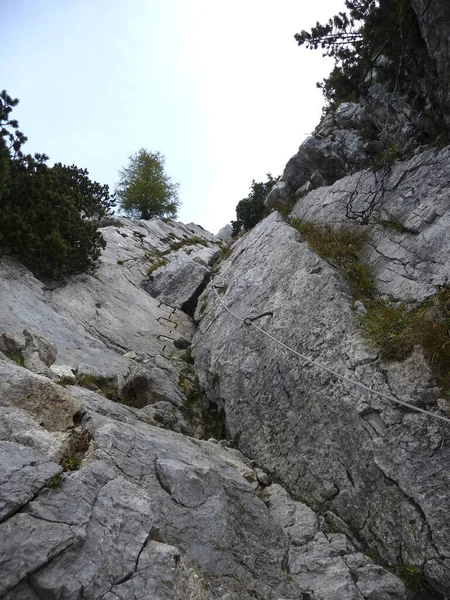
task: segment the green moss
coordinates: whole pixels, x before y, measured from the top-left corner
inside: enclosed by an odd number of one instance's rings
[[[187,246],[194,245],[201,245],[207,247],[209,246],[208,242],[207,242],[198,236],[192,236],[194,237],[189,237],[179,241],[180,242],[174,242],[170,247],[171,251],[175,251]]]
[[[51,488],[52,489],[59,488],[62,484],[63,479],[61,475],[59,474],[50,478],[47,482],[47,487]]]
[[[194,365],[194,359],[192,355],[193,350],[193,346],[192,345],[188,347],[182,355],[181,358],[183,360],[187,363],[192,365],[193,363]]]
[[[294,218],[288,222],[299,231],[314,251],[328,262],[336,266],[349,284],[354,298],[360,300],[371,300],[375,295],[375,281],[369,266],[362,260],[361,256],[367,237],[367,230],[357,226],[344,226],[334,229],[328,225],[319,225]]]
[[[22,367],[26,366],[24,364],[24,360],[21,352],[19,351],[15,351],[17,352],[8,353],[6,356],[11,360],[15,362],[18,366]]]
[[[117,263],[119,265],[123,265],[125,261],[123,260],[118,260]]]
[[[165,266],[167,263],[168,262],[164,259],[161,259],[157,261],[152,265],[150,266],[147,272],[147,275],[150,275],[155,271],[161,267]]]

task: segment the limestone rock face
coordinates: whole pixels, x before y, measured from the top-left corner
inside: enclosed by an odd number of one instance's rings
[[[450,198],[448,191],[450,184],[450,148],[424,150],[409,160],[397,163],[390,168],[377,171],[365,170],[337,181],[334,185],[314,190],[295,205],[292,215],[306,221],[337,226],[341,224],[361,224],[370,226],[370,234],[365,258],[374,270],[378,291],[382,294],[401,300],[413,299],[419,302],[434,294],[439,287],[447,284],[450,280],[450,265],[449,261],[450,243],[447,233],[450,225]]]
[[[338,111],[339,115],[329,114],[317,129],[300,147],[299,152],[289,160],[286,166],[281,179],[272,189],[265,202],[266,206],[270,208],[293,198],[295,194],[325,185],[330,185],[350,171],[355,171],[363,166],[367,158],[362,137],[358,130],[363,124],[359,108],[355,105],[342,105]]]
[[[63,285],[44,284],[11,258],[0,258],[0,600],[387,600],[450,600],[450,450],[448,425],[449,399],[433,377],[433,363],[417,343],[404,361],[389,362],[363,340],[357,321],[371,306],[355,300],[337,267],[311,250],[304,238],[275,211],[225,252],[221,240],[231,242],[229,225],[215,237],[197,225],[158,219],[135,222],[120,218],[106,218],[101,225],[107,244],[97,271],[75,277]],[[379,296],[416,306],[449,285],[450,148],[426,146],[450,120],[434,111],[450,103],[448,80],[450,11],[447,0],[412,0],[438,81],[434,96],[412,106],[377,79],[377,68],[367,73],[368,93],[357,103],[346,102],[328,113],[286,166],[283,176],[265,200],[268,208],[295,203],[291,217],[327,226],[355,225],[368,234],[361,256],[373,271]]]
[[[217,237],[230,244],[233,240],[232,233],[232,227],[229,223],[219,230]]]
[[[10,261],[2,261],[0,359],[0,596],[4,600],[140,600],[152,598],[186,600],[243,600],[257,597],[269,600],[405,599],[405,590],[400,580],[372,563],[343,534],[335,534],[305,505],[294,501],[281,486],[270,486],[271,478],[225,440],[201,440],[194,438],[206,404],[192,371],[189,343],[195,326],[191,318],[179,308],[167,304],[145,292],[148,264],[163,258],[174,277],[164,293],[184,306],[198,295],[193,275],[190,291],[179,276],[186,265],[198,267],[204,278],[218,249],[214,238],[196,226],[175,225],[158,221],[133,225],[120,221],[103,229],[109,243],[97,273],[77,278],[63,287],[49,290],[22,267]]]
[[[195,330],[191,319],[178,309],[177,297],[153,298],[142,287],[152,266],[161,261],[166,262],[177,281],[185,274],[185,264],[191,265],[194,272],[201,271],[202,280],[209,271],[202,251],[208,251],[209,261],[218,250],[218,239],[198,226],[177,224],[156,219],[134,222],[124,219],[115,219],[114,224],[102,228],[102,233],[108,244],[102,255],[99,269],[92,275],[81,275],[70,280],[66,285],[50,289],[34,277],[27,269],[11,260],[3,259],[0,264],[0,325],[7,335],[20,335],[27,328],[31,337],[23,353],[24,365],[44,375],[56,357],[55,367],[64,366],[76,370],[81,363],[126,377],[134,361],[124,355],[131,351],[138,360],[155,360],[179,338],[190,339]],[[192,285],[178,292],[181,302],[187,302],[196,291],[198,284],[197,279]],[[57,357],[50,352],[49,342],[58,347]],[[200,253],[202,265],[195,261],[196,253]],[[185,243],[196,239],[206,245]],[[0,342],[0,349],[7,351],[4,343]],[[41,338],[46,338],[47,350]],[[176,305],[169,304],[173,299]]]
[[[291,353],[252,327],[247,327],[225,309],[224,304],[241,319],[273,310],[273,314],[255,322],[266,332],[303,355],[350,379],[356,379],[387,395],[397,394],[401,398],[440,414],[437,388],[433,388],[429,375],[407,386],[400,383],[411,380],[414,364],[385,362],[360,339],[348,287],[337,270],[314,253],[296,231],[274,213],[237,242],[231,255],[214,281],[222,293],[208,289],[208,301],[195,340],[195,364],[198,375],[211,400],[224,409],[228,433],[242,452],[316,510],[327,511],[335,523],[346,522],[354,536],[388,563],[408,565],[422,569],[438,590],[450,590],[449,567],[450,530],[447,515],[450,508],[449,465],[450,451],[445,423],[412,411],[342,381],[307,360]],[[333,223],[335,214],[343,215],[331,199],[337,194],[327,194],[331,188],[323,188],[323,197],[318,189],[297,203],[295,214]],[[414,219],[414,212],[409,209],[409,218]]]
[[[24,418],[11,421],[0,442],[0,562],[1,566],[0,597],[6,600],[49,598],[135,600],[143,598],[212,599],[264,597],[273,600],[277,598],[305,599],[310,580],[318,592],[315,598],[333,599],[334,566],[339,563],[339,574],[349,598],[372,598],[360,591],[351,576],[359,570],[345,565],[335,537],[320,528],[319,522],[310,509],[292,501],[280,487],[267,492],[268,505],[257,496],[261,490],[251,463],[239,452],[216,443],[198,440],[148,425],[145,412],[117,404],[92,392],[77,393],[81,388],[71,387],[66,390],[49,381],[55,389],[59,388],[67,405],[78,405],[76,426],[67,430],[63,422],[57,431],[44,423],[34,423],[35,433],[19,443],[15,440],[28,417],[28,408],[17,394],[1,393],[0,412],[13,408]],[[292,553],[297,558],[297,545],[319,537],[323,549],[316,549],[313,558],[304,546],[302,552],[314,567],[314,577],[290,574],[286,557]],[[63,442],[64,470],[38,449],[42,446],[38,431],[44,436],[67,435]],[[0,357],[0,364],[9,380],[40,384],[45,379]],[[399,580],[384,571],[377,580],[379,589],[389,588],[389,598],[404,599],[404,589]],[[77,450],[72,438],[81,430],[87,441],[77,467],[68,453]],[[295,526],[287,524],[283,516],[293,505],[298,516]],[[365,556],[360,562],[368,572],[377,568]],[[355,551],[348,542],[343,542],[346,555],[354,557]]]

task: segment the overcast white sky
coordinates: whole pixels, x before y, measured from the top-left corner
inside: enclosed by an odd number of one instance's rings
[[[292,35],[341,11],[344,0],[277,0],[97,0],[2,0],[2,48],[0,59],[0,87],[21,101],[14,114],[29,140],[24,150],[49,154],[51,161],[87,168],[92,179],[115,187],[118,169],[126,164],[128,156],[142,147],[165,154],[167,171],[174,181],[180,182],[181,221],[193,221],[214,232],[235,217],[234,209],[238,201],[247,195],[252,178],[263,181],[267,172],[280,175],[288,159],[319,122],[323,100],[314,84],[328,73],[332,65],[317,53],[298,47]]]

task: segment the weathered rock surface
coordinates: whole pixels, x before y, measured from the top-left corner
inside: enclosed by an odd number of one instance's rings
[[[450,184],[450,148],[424,150],[406,162],[398,162],[390,168],[377,171],[368,170],[343,178],[330,187],[324,187],[313,191],[297,202],[292,213],[295,217],[321,224],[339,225],[352,223],[370,225],[370,235],[365,258],[374,271],[379,292],[400,300],[414,299],[419,302],[436,293],[437,288],[448,284],[450,280],[450,241],[447,233],[450,226],[450,198],[448,191]]]
[[[139,360],[154,360],[173,346],[173,341],[181,337],[190,339],[195,331],[190,318],[161,299],[152,298],[140,285],[147,279],[148,269],[162,258],[170,265],[175,261],[172,271],[176,274],[187,262],[204,275],[208,270],[205,264],[205,250],[209,251],[210,259],[218,250],[216,238],[198,226],[177,224],[157,219],[135,222],[124,219],[115,219],[113,224],[101,229],[108,245],[102,255],[99,269],[92,275],[83,275],[72,279],[64,286],[51,289],[35,278],[27,269],[8,259],[2,259],[0,266],[0,325],[7,334],[21,335],[24,329],[28,329],[35,342],[35,348],[27,346],[25,359],[33,370],[46,374],[50,355],[43,352],[42,336],[58,347],[55,366],[65,366],[76,370],[80,363],[126,376],[134,361],[121,356],[131,350]],[[210,247],[184,245],[184,241],[197,238]],[[187,301],[196,289],[184,291],[183,300]],[[200,265],[194,260],[197,252],[204,264]],[[44,363],[40,371],[37,358]],[[179,251],[171,250],[176,243]]]
[[[336,537],[321,531],[319,521],[308,508],[291,500],[279,486],[268,487],[264,497],[268,505],[258,497],[260,489],[253,466],[239,452],[216,443],[197,440],[151,426],[144,411],[114,403],[90,391],[73,386],[65,390],[47,379],[49,387],[59,391],[67,413],[77,405],[76,425],[88,436],[89,442],[78,470],[68,470],[56,479],[62,469],[39,450],[42,446],[38,434],[29,437],[26,446],[10,441],[0,441],[3,468],[0,474],[2,521],[0,525],[0,596],[6,600],[63,599],[85,599],[134,600],[146,598],[189,599],[240,599],[256,597],[271,599],[333,599],[336,563],[348,598],[404,599],[404,590],[399,580],[385,572],[379,573],[376,595],[362,593],[351,578],[362,569],[372,572],[375,568],[368,557],[360,557],[361,567],[345,567]],[[0,358],[4,376],[13,391],[28,384],[38,389],[46,379],[18,366],[4,358]],[[17,391],[11,394],[6,388],[0,396],[0,410],[13,408],[24,415],[23,421],[16,420],[3,435],[12,441],[16,435],[15,426],[27,421],[28,408]],[[290,575],[288,557],[298,562],[298,545],[319,536],[323,548],[314,549],[314,559],[305,545],[301,554],[308,556],[310,577],[301,569]],[[50,436],[66,434],[64,446],[66,459],[74,429],[60,419],[60,428],[36,421],[35,428]],[[356,551],[340,536],[339,541],[350,557]],[[293,510],[295,514],[295,524],[282,518]],[[315,591],[311,597],[303,593],[307,588]]]
[[[228,224],[221,228],[217,234],[217,237],[230,244],[233,240],[232,233],[232,225]]]
[[[138,222],[110,218],[101,223],[107,246],[96,273],[76,277],[62,287],[44,284],[11,259],[0,260],[0,599],[14,600],[405,600],[407,593],[401,580],[369,559],[363,552],[416,580],[426,579],[420,600],[450,599],[450,455],[448,426],[432,418],[450,411],[420,345],[402,362],[388,363],[362,341],[356,323],[367,307],[351,298],[350,290],[335,267],[318,257],[295,230],[274,213],[235,245],[214,281],[221,290],[205,289],[222,242],[198,226],[156,219]],[[369,231],[364,258],[375,273],[379,293],[395,300],[421,302],[449,283],[449,148],[423,148],[424,140],[438,139],[448,115],[439,115],[450,99],[448,77],[450,13],[446,0],[411,0],[432,62],[428,63],[437,86],[417,110],[376,78],[384,57],[367,74],[368,91],[359,103],[344,103],[327,115],[289,163],[267,200],[267,206],[298,200],[292,216],[320,224],[356,223]],[[433,413],[427,417],[341,380],[336,373]],[[255,324],[299,353],[294,354],[241,319],[273,311]],[[201,328],[195,339],[195,379],[190,344],[195,332],[194,311]],[[218,233],[227,240],[230,227]]]
[[[189,256],[180,256],[175,260],[161,267],[150,276],[148,280],[144,285],[146,291],[153,296],[163,302],[179,309],[183,309],[199,289],[197,296],[193,304],[194,308],[198,296],[204,287],[204,283],[209,271],[204,265],[194,260]]]
[[[229,437],[237,442],[240,450],[313,508],[333,514],[349,525],[356,538],[388,563],[409,565],[424,572],[439,590],[450,590],[449,567],[450,530],[447,515],[450,509],[449,470],[450,447],[445,424],[409,410],[343,382],[304,359],[295,356],[251,327],[246,327],[226,311],[219,299],[242,318],[273,310],[274,315],[257,322],[259,326],[284,343],[346,377],[353,378],[389,395],[408,393],[406,400],[441,414],[428,377],[405,389],[390,389],[389,381],[411,378],[411,366],[407,363],[392,364],[381,361],[374,350],[367,350],[356,328],[350,292],[337,270],[311,251],[299,234],[274,213],[236,243],[231,258],[225,262],[215,283],[228,287],[218,298],[211,289],[195,340],[195,368],[211,400],[224,407]],[[318,190],[298,202],[296,214],[305,206],[310,207],[310,215],[327,213],[329,221],[334,215],[333,204],[323,208]]]
[[[289,160],[286,166],[281,179],[273,188],[266,199],[265,204],[269,208],[292,200],[295,195],[325,185],[330,185],[350,172],[356,171],[364,165],[367,159],[367,155],[364,149],[364,142],[359,131],[355,127],[354,118],[344,116],[344,111],[349,108],[354,111],[359,110],[357,106],[342,104],[335,115],[330,113],[317,129],[300,147],[298,153]],[[336,119],[342,113],[342,118],[336,125]]]

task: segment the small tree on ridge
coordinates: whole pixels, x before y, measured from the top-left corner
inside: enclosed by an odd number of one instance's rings
[[[175,218],[180,204],[178,197],[179,184],[173,182],[164,170],[165,158],[160,152],[151,152],[143,148],[130,156],[128,165],[119,171],[119,181],[116,186],[116,194],[122,209],[132,217],[147,220],[155,216],[160,217],[167,216]]]

